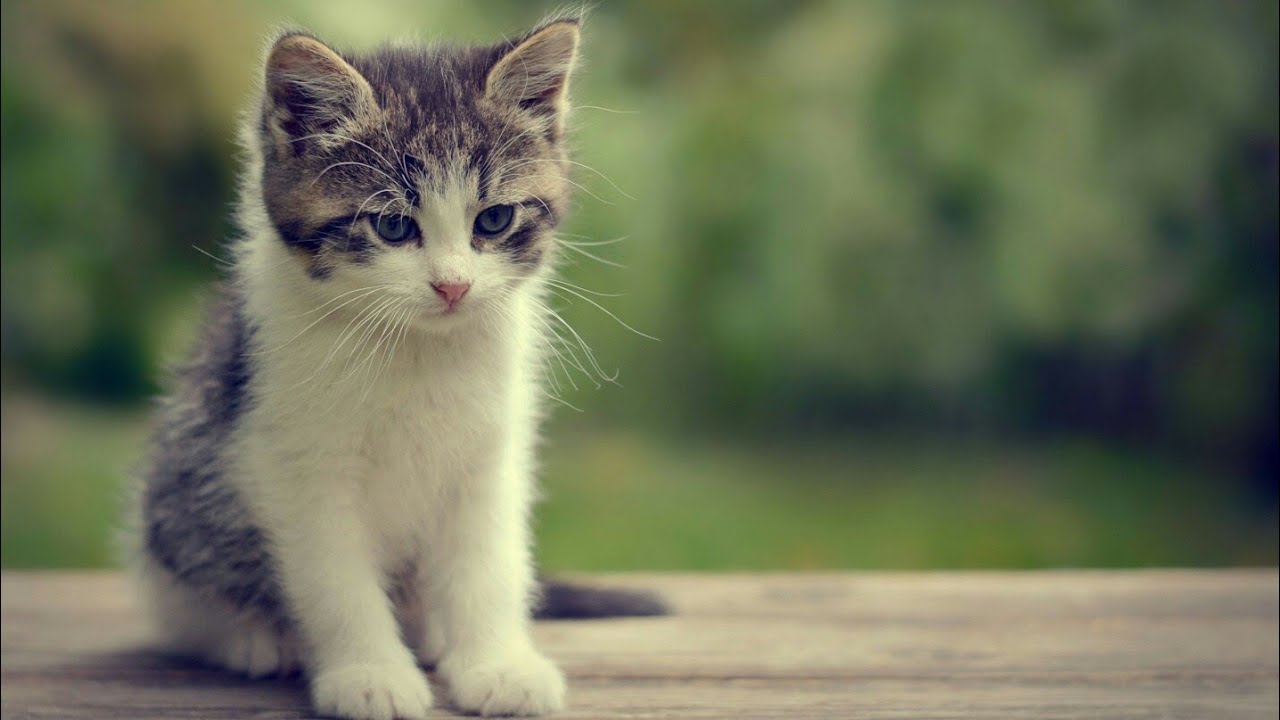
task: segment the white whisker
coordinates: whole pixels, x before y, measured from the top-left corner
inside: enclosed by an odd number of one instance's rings
[[[583,249],[576,244],[557,240],[560,245],[571,251],[603,264],[621,269],[626,269],[626,265],[601,257]]]
[[[192,243],[191,247],[200,253],[227,267],[235,268],[236,264],[232,262],[219,257]]]
[[[316,309],[295,317],[301,317],[315,312],[327,305],[353,293],[363,292],[363,294],[349,299],[313,321],[288,340],[273,349],[251,353],[251,355],[264,355],[277,352],[296,340],[330,315],[353,302],[355,302],[389,286],[374,286],[370,288],[363,288],[343,294],[327,302]]]
[[[622,236],[606,240],[594,241],[590,236],[559,232],[556,234],[562,237],[570,237],[581,239],[573,242],[565,241],[558,237],[556,241],[566,244],[571,244],[580,247],[593,247],[611,245],[623,242],[631,238],[628,236]]]
[[[588,105],[581,105],[579,106],[574,106],[571,110],[596,110],[613,114],[639,114],[639,110],[629,110],[613,109],[600,106]]]
[[[623,321],[602,305],[586,296],[579,293],[571,289],[561,287],[561,289],[571,293],[579,298],[584,300],[597,308],[616,321],[623,327],[640,336],[648,339],[660,342],[658,338],[638,330]],[[556,292],[553,288],[552,293]]]
[[[583,168],[593,173],[601,178],[620,194],[631,200],[637,200],[632,196],[621,188],[602,172],[586,164],[565,158],[535,158],[513,164],[509,169],[510,171],[528,164],[539,163],[559,163],[561,162]]]
[[[342,161],[331,164],[322,170],[311,182],[308,187],[314,186],[327,172],[338,167],[347,166],[359,166],[373,171],[385,177],[394,183],[398,183],[397,179],[385,172],[366,163],[358,161]]]
[[[566,281],[554,278],[548,278],[544,281],[554,286],[568,286],[565,288],[572,288],[592,295],[597,297],[612,298],[624,297],[624,294],[614,293],[605,293],[592,290],[570,283]]]

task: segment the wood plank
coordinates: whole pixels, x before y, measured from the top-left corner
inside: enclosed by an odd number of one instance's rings
[[[1277,571],[1271,570],[892,573],[592,576],[590,582],[657,589],[673,603],[675,617],[542,623],[535,629],[541,646],[564,666],[572,686],[568,718],[1074,718],[1276,718],[1280,702]],[[5,718],[304,718],[309,716],[304,690],[298,681],[248,681],[157,653],[120,574],[103,573],[5,573],[0,579],[0,714]]]

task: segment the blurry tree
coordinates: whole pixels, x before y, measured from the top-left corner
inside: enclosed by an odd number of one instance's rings
[[[1274,491],[1277,396],[1277,138],[1276,5],[1104,2],[1042,3],[956,2],[952,3],[816,3],[785,14],[759,13],[755,25],[717,22],[724,5],[682,11],[677,27],[664,22],[672,7],[630,6],[626,26],[639,37],[664,39],[649,106],[676,103],[651,139],[663,152],[664,175],[644,234],[630,249],[645,261],[638,287],[660,286],[650,318],[680,351],[644,349],[662,362],[649,379],[706,420],[776,428],[893,421],[978,427],[1082,430],[1236,460]],[[654,62],[650,45],[630,43],[638,67]]]
[[[643,342],[580,300],[566,313],[622,372],[627,391],[572,397],[606,415],[743,430],[808,432],[857,424],[905,424],[955,430],[1085,432],[1168,448],[1249,471],[1275,493],[1277,416],[1277,5],[1273,2],[741,2],[677,3],[602,4],[593,14],[577,116],[580,157],[632,194],[632,201],[586,170],[579,181],[611,206],[584,195],[570,232],[600,239],[629,234],[622,245],[585,248],[631,265],[624,273],[582,261],[566,269],[575,283],[628,293],[607,305],[663,342]],[[5,4],[3,83],[3,353],[5,382],[98,399],[139,400],[149,392],[160,350],[191,313],[193,288],[214,275],[215,263],[191,248],[212,249],[232,232],[226,222],[233,172],[230,107],[211,106],[198,87],[220,83],[182,48],[249,47],[277,15],[293,15],[344,42],[398,34],[407,22],[477,37],[515,30],[536,13],[521,3],[440,9],[372,4],[349,17],[302,3],[228,5],[219,24],[173,12],[162,17],[79,23],[43,4]],[[245,89],[257,58],[244,51],[218,68]]]

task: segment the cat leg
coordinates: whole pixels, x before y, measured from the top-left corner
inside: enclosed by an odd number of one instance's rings
[[[214,657],[219,658],[223,667],[246,675],[252,678],[276,675],[282,676],[295,674],[301,670],[299,646],[290,633],[281,633],[262,621],[246,620],[241,624],[230,629],[223,639],[212,646]]]
[[[147,560],[137,571],[143,601],[160,637],[171,650],[253,678],[277,675],[289,675],[300,671],[300,651],[292,633],[278,630],[271,621],[236,609],[230,603],[203,595],[182,584],[167,571]]]
[[[449,538],[437,538],[430,552],[423,590],[426,608],[426,641],[429,652],[441,654],[437,672],[449,688],[454,705],[459,709],[484,715],[540,715],[563,708],[566,684],[560,670],[534,648],[530,634],[529,604],[534,583],[526,529],[526,489],[521,485],[499,486],[499,482],[470,484],[450,517]],[[509,478],[505,482],[514,483],[523,479]]]
[[[261,504],[265,517],[264,527],[272,528],[273,542],[283,587],[308,652],[307,662],[313,706],[322,714],[359,720],[424,719],[433,703],[430,689],[412,654],[400,640],[399,630],[368,529],[356,512],[353,482],[329,481],[314,476],[292,482],[284,479],[271,485],[273,499]]]

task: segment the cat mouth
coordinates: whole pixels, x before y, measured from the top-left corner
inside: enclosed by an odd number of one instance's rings
[[[471,310],[475,303],[471,302],[461,302],[450,305],[446,305],[442,303],[431,303],[421,309],[419,313],[419,318],[424,321],[451,321],[461,319],[471,314]]]

